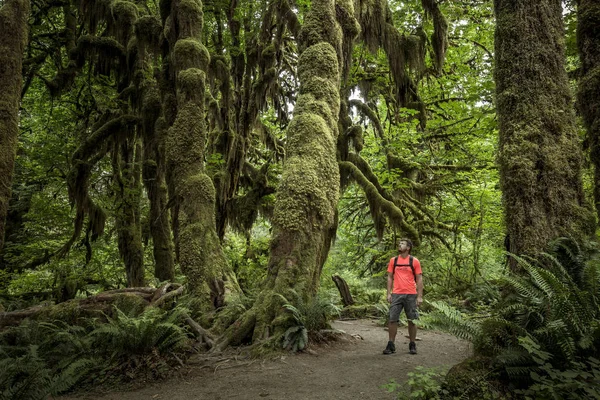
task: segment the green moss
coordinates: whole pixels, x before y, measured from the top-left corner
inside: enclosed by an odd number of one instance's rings
[[[202,2],[199,0],[181,0],[179,3],[178,12],[179,32],[180,38],[193,38],[200,39],[202,33],[203,19]]]
[[[200,204],[210,204],[214,203],[216,194],[212,180],[206,174],[199,174],[187,178],[185,184],[185,191],[180,194],[183,196],[189,196],[189,198],[193,199]]]
[[[355,17],[354,6],[354,2],[351,0],[336,0],[336,5],[338,8],[337,19],[340,24],[346,38],[355,38],[359,34],[361,29],[360,25],[358,21]]]
[[[336,110],[339,110],[340,104],[340,99],[339,88],[333,80],[320,77],[321,76],[312,76],[314,77],[307,78],[301,86],[299,91],[300,95],[310,93],[315,100],[324,102],[329,105],[332,114],[335,114]]]
[[[342,34],[342,30],[336,20],[335,0],[325,0],[312,3],[311,7],[311,11],[306,17],[299,38],[301,46],[300,49],[302,51],[312,46],[327,43],[331,45],[334,49],[334,53],[336,57],[341,54]]]
[[[181,39],[176,42],[173,51],[173,59],[174,65],[177,71],[182,71],[191,68],[197,68],[205,71],[209,65],[210,59],[210,55],[206,47],[199,42],[198,40],[189,38],[191,39]]]
[[[117,23],[122,24],[133,25],[138,17],[138,11],[137,7],[134,3],[127,1],[115,1],[112,5],[111,12]]]
[[[205,83],[205,74],[202,70],[195,68],[189,68],[179,73],[177,82],[178,84],[178,103],[183,104],[190,102],[200,103],[203,105],[204,101]]]
[[[65,302],[44,308],[41,312],[37,314],[36,319],[40,321],[52,321],[59,320],[71,324],[77,324],[84,317],[88,316],[80,307],[78,302],[75,300],[70,300]]]
[[[160,19],[152,15],[148,15],[140,18],[135,22],[134,31],[140,45],[146,48],[150,48],[153,53],[158,54],[160,42],[162,34],[162,27]]]
[[[308,48],[301,55],[298,62],[298,74],[301,84],[314,77],[318,77],[329,80],[333,82],[339,82],[339,67],[338,58],[335,49],[329,44],[325,42],[321,42]]]

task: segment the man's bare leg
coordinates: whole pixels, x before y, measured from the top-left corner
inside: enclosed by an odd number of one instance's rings
[[[408,329],[409,337],[411,342],[415,342],[416,338],[417,330],[417,326],[412,321],[408,321]]]
[[[398,326],[398,322],[389,322],[388,326],[389,340],[389,341],[394,342],[396,337]]]
[[[410,354],[417,354],[415,341],[416,339],[417,327],[413,322],[409,320],[408,323],[408,330],[410,341],[409,346],[409,350]]]

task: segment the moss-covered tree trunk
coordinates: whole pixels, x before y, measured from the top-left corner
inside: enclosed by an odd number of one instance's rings
[[[562,235],[573,235],[579,237],[590,231],[590,212],[584,208],[581,174],[582,156],[575,126],[575,117],[572,109],[571,96],[565,67],[564,38],[561,1],[557,0],[495,0],[494,4],[497,23],[495,35],[495,73],[497,108],[499,124],[499,163],[506,222],[511,252],[519,254],[537,252],[543,249],[549,241]]]
[[[149,95],[144,97],[143,123],[148,125],[143,128],[144,146],[143,177],[150,205],[149,218],[150,233],[153,241],[153,252],[155,267],[154,275],[160,281],[174,281],[174,253],[167,208],[167,190],[165,176],[164,146],[160,141],[164,142],[163,132],[156,132],[154,128],[155,122],[154,116],[158,116],[160,111],[160,103],[157,91],[151,90]]]
[[[339,170],[336,158],[336,147],[340,102],[340,85],[343,28],[339,22],[343,21],[353,25],[352,31],[356,34],[358,30],[351,1],[315,0],[305,20],[299,39],[301,54],[298,61],[298,73],[300,87],[293,118],[287,131],[286,158],[284,164],[281,184],[278,190],[273,220],[273,237],[265,286],[252,309],[230,329],[220,347],[229,341],[236,342],[251,334],[254,341],[279,338],[289,326],[288,316],[282,312],[281,304],[284,298],[293,303],[298,296],[305,301],[316,295],[323,260],[328,246],[324,245],[334,223],[339,193]],[[336,17],[336,4],[338,9],[337,15],[343,15],[350,18],[338,21]]]
[[[116,201],[116,221],[115,225],[117,232],[119,254],[125,265],[128,287],[140,287],[145,286],[143,251],[141,235],[140,207],[141,195],[141,173],[140,169],[141,159],[141,146],[132,133],[131,137],[123,138],[120,143],[116,143],[113,152],[113,172]]]
[[[577,39],[581,64],[581,72],[582,76],[579,84],[577,100],[587,131],[590,148],[590,157],[594,167],[595,182],[594,191],[594,199],[596,211],[600,222],[600,2],[596,0],[578,0],[578,16]]]
[[[227,291],[239,291],[239,287],[223,253],[216,231],[215,212],[215,189],[211,179],[204,171],[204,155],[207,139],[207,132],[205,120],[205,89],[206,73],[210,59],[209,53],[201,40],[203,20],[202,3],[198,0],[173,0],[166,23],[165,34],[170,46],[170,59],[176,79],[177,111],[173,126],[169,128],[166,144],[167,161],[173,188],[173,195],[178,206],[178,234],[179,260],[183,273],[187,276],[192,292],[215,308],[222,307]]]
[[[0,251],[3,247],[6,216],[10,198],[15,156],[17,147],[20,96],[22,87],[22,72],[23,52],[26,44],[28,31],[27,20],[30,10],[30,0],[6,0],[0,9]]]

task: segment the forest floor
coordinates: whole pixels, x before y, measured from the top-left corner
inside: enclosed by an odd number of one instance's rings
[[[334,321],[333,328],[347,332],[343,340],[311,347],[308,352],[283,355],[271,360],[260,360],[245,358],[235,354],[222,354],[219,360],[208,360],[200,355],[191,358],[177,376],[162,381],[144,382],[136,389],[128,391],[92,392],[63,397],[60,399],[136,400],[140,399],[173,400],[204,399],[208,400],[229,399],[322,399],[326,400],[341,399],[391,399],[395,397],[381,387],[392,379],[399,383],[406,381],[408,373],[418,366],[428,367],[451,366],[460,362],[471,354],[469,343],[449,335],[431,331],[419,330],[416,355],[409,355],[408,350],[408,340],[404,335],[406,328],[400,327],[396,341],[397,353],[392,355],[383,355],[382,351],[387,343],[387,332],[371,320]]]

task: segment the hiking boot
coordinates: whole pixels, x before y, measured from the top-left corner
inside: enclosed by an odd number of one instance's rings
[[[391,354],[396,352],[395,346],[394,342],[390,341],[388,341],[388,343],[384,351],[383,350],[383,354]]]
[[[409,345],[409,353],[412,354],[417,354],[416,345],[416,343],[414,342],[410,342]]]

